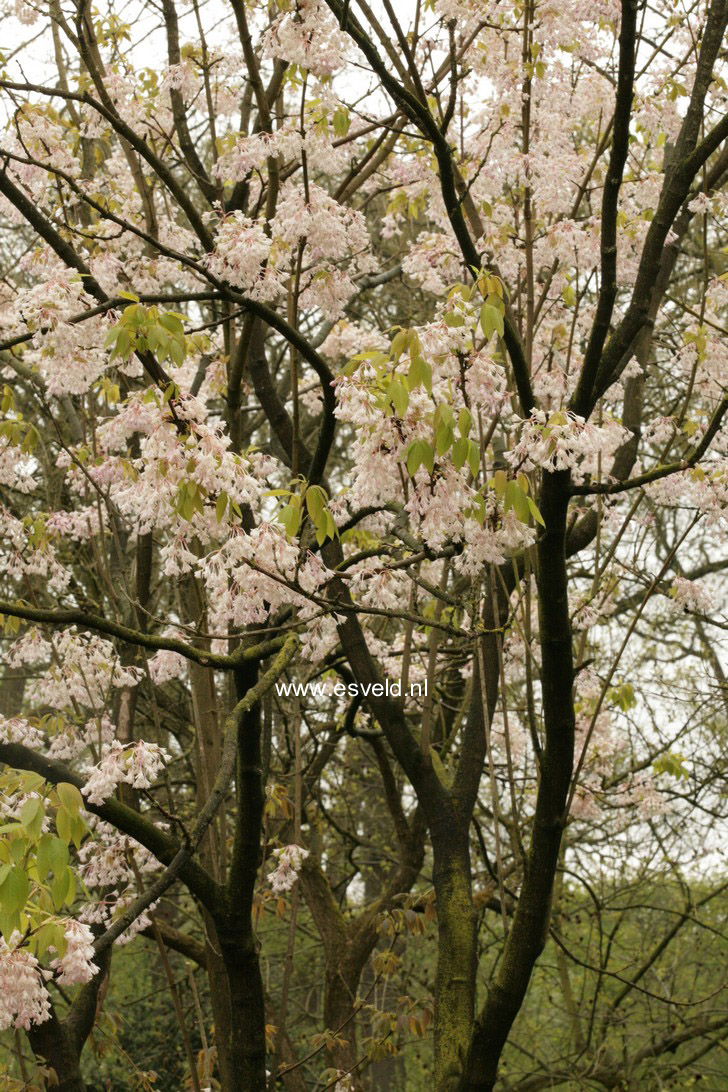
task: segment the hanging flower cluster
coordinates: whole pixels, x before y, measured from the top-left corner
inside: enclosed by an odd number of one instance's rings
[[[268,880],[271,885],[274,894],[280,894],[291,889],[296,882],[303,862],[310,853],[300,845],[292,844],[273,850],[273,856],[277,862],[276,869],[268,873]]]
[[[122,783],[130,785],[136,789],[146,789],[152,786],[160,771],[170,759],[169,754],[158,745],[141,741],[126,745],[113,739],[110,751],[93,770],[82,790],[91,804],[101,804],[112,795],[117,786]]]

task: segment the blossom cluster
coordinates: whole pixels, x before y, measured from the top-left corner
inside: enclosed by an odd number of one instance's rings
[[[82,790],[90,803],[100,805],[112,795],[119,783],[125,783],[136,789],[147,789],[154,783],[160,771],[170,759],[169,754],[158,745],[141,741],[126,745],[115,739],[111,744],[111,749],[94,768]]]
[[[537,468],[542,468],[548,471],[571,470],[577,480],[589,475],[596,475],[601,467],[607,469],[616,450],[626,438],[627,432],[614,421],[606,421],[600,425],[587,421],[570,411],[558,411],[550,415],[538,409],[523,425],[518,441],[507,454],[508,462],[519,469],[527,471]]]
[[[291,889],[296,882],[303,862],[310,853],[304,848],[294,843],[274,850],[273,855],[277,863],[276,868],[268,874],[268,880],[271,885],[274,894],[280,894]]]
[[[28,1030],[32,1024],[41,1024],[49,1019],[51,1006],[46,983],[55,976],[60,985],[84,984],[93,978],[98,969],[94,962],[93,935],[88,925],[73,919],[59,919],[55,923],[62,927],[64,935],[64,953],[51,962],[52,970],[42,968],[36,956],[31,952],[18,932],[13,933],[8,942],[0,935],[0,1031],[12,1027]]]
[[[92,979],[98,970],[94,961],[93,935],[89,926],[82,922],[70,919],[65,922],[65,950],[63,955],[51,962],[51,967],[55,970],[58,983],[64,985],[84,984]]]
[[[291,64],[299,65],[317,75],[329,75],[344,65],[347,52],[348,38],[338,27],[328,7],[320,0],[299,0],[293,12],[285,11],[276,17],[265,36],[264,48],[270,56],[284,59]]]
[[[45,984],[52,972],[42,970],[35,956],[26,948],[20,946],[21,936],[16,931],[8,942],[0,935],[0,1031],[11,1027],[29,1029],[31,1025],[45,1022],[50,1016],[50,1000]]]

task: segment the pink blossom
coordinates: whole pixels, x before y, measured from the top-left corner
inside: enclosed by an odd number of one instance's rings
[[[8,943],[0,936],[0,1031],[11,1027],[29,1029],[31,1025],[45,1022],[50,1017],[50,1000],[44,983],[47,973],[42,970],[37,960],[27,948],[18,947],[21,939],[20,934],[15,932]]]
[[[111,749],[93,770],[82,791],[91,804],[102,804],[114,791],[118,784],[125,783],[135,788],[145,789],[151,787],[159,772],[170,758],[169,754],[158,745],[140,741],[129,745],[125,745],[113,739]]]
[[[88,926],[81,922],[70,919],[65,922],[65,952],[61,957],[52,961],[51,966],[56,970],[58,983],[66,985],[82,984],[91,980],[99,969],[94,962],[93,934]]]
[[[279,894],[289,890],[294,886],[303,862],[308,857],[309,852],[299,845],[294,844],[273,850],[273,857],[277,860],[277,865],[274,871],[268,873],[268,880],[271,884],[274,894]]]

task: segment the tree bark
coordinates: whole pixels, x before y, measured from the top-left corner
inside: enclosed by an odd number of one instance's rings
[[[438,927],[438,954],[435,984],[434,1053],[435,1086],[440,1092],[455,1087],[463,1068],[470,1041],[474,1012],[477,959],[476,919],[472,899],[470,859],[467,832],[454,830],[444,822],[443,829],[431,831],[434,856],[433,884],[436,896]]]
[[[223,905],[218,908],[209,908],[213,914],[219,947],[227,978],[229,999],[229,1018],[224,1049],[227,1053],[222,1092],[266,1092],[265,1002],[257,945],[252,923],[253,896],[260,859],[260,842],[265,794],[262,775],[260,707],[256,706],[243,717],[238,734],[237,792],[233,851]],[[236,672],[235,679],[238,701],[242,698],[256,682],[258,665],[247,665]]]
[[[565,551],[569,482],[569,472],[545,472],[541,496],[541,510],[546,526],[538,541],[538,585],[545,743],[541,759],[541,771],[530,846],[525,863],[524,879],[500,967],[485,1004],[476,1021],[465,1070],[459,1086],[460,1092],[489,1092],[494,1088],[501,1052],[525,997],[532,970],[545,945],[550,920],[552,892],[565,820],[564,813],[572,775],[574,755],[575,716],[572,690],[574,676]]]
[[[55,1009],[52,1005],[49,1019],[41,1024],[32,1024],[27,1034],[31,1048],[36,1056],[45,1060],[55,1072],[58,1084],[54,1085],[55,1092],[86,1092],[86,1086],[82,1077],[80,1061],[84,1045],[94,1025],[105,991],[112,950],[106,949],[97,959],[98,973],[79,990],[64,1020],[59,1019]]]
[[[41,1058],[55,1071],[58,1084],[53,1086],[56,1092],[86,1092],[86,1085],[82,1078],[80,1066],[80,1051],[76,1050],[62,1023],[52,1007],[50,1018],[44,1023],[31,1026],[27,1033],[28,1039],[35,1056]]]

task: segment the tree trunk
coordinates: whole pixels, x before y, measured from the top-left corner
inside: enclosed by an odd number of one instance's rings
[[[228,928],[218,920],[217,932],[228,981],[230,1006],[229,1013],[229,1034],[227,1038],[228,1072],[221,1076],[222,1092],[266,1092],[266,1074],[265,1010],[263,988],[256,943],[251,930],[240,930],[235,927]]]
[[[461,1074],[469,1046],[473,1022],[477,963],[476,922],[472,899],[469,849],[467,835],[451,829],[432,834],[434,857],[433,881],[436,895],[438,926],[438,958],[435,984],[434,1061],[435,1088],[440,1092],[455,1086]]]
[[[49,1019],[43,1023],[31,1026],[27,1033],[31,1048],[36,1056],[45,1060],[55,1072],[58,1083],[53,1085],[55,1092],[86,1092],[86,1085],[82,1078],[80,1062],[83,1047],[92,1030],[106,991],[112,950],[108,948],[95,958],[99,970],[92,980],[80,988],[63,1021],[59,1020],[55,1008],[51,1006]]]
[[[376,933],[371,943],[356,944],[348,940],[335,958],[327,961],[324,1002],[324,1026],[346,1042],[326,1053],[332,1067],[345,1072],[351,1069],[358,1061],[356,1026],[354,1015],[354,1003],[357,997],[362,971],[376,942]],[[351,1077],[354,1089],[360,1089],[361,1085],[355,1072]]]
[[[80,1051],[76,1050],[75,1046],[52,1007],[50,1018],[44,1023],[31,1026],[27,1033],[29,1042],[36,1057],[42,1058],[55,1072],[58,1083],[53,1085],[54,1092],[86,1092],[86,1085],[81,1076],[80,1061]]]
[[[535,962],[543,950],[548,935],[553,887],[565,821],[565,808],[573,771],[575,722],[573,698],[574,670],[565,555],[566,523],[569,477],[568,472],[545,473],[541,497],[541,511],[547,527],[538,541],[538,580],[543,702],[545,738],[531,841],[524,867],[524,879],[500,967],[475,1027],[460,1092],[489,1092],[494,1088],[500,1057],[514,1021],[522,1005]]]
[[[208,911],[204,907],[202,911],[205,923],[205,966],[210,992],[210,1001],[215,1032],[215,1041],[218,1071],[223,1089],[233,1088],[234,1068],[230,1051],[231,1035],[232,1035],[230,994],[228,976],[224,961],[220,952],[220,943],[214,921]]]
[[[238,732],[237,792],[234,842],[224,904],[214,915],[216,932],[227,978],[229,997],[229,1014],[226,1041],[227,1058],[225,1065],[231,1071],[224,1077],[222,1092],[266,1092],[265,1001],[256,940],[252,923],[253,896],[260,859],[264,790],[261,759],[261,720],[259,707],[254,707],[243,719]],[[258,666],[254,665],[246,665],[236,672],[235,682],[237,698],[241,699],[256,682]]]

